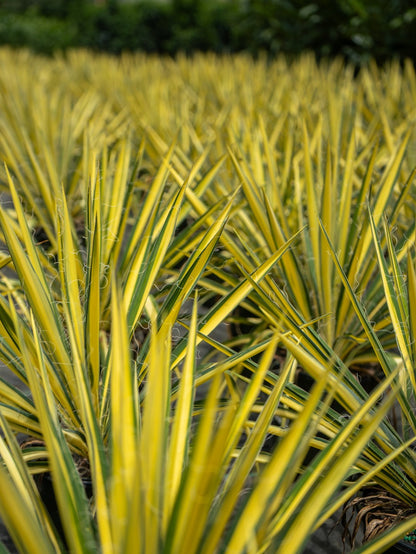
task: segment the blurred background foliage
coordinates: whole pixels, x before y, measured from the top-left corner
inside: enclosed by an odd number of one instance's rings
[[[314,51],[318,58],[340,55],[353,64],[361,64],[372,58],[381,63],[392,57],[416,59],[416,8],[413,0],[138,0],[3,0],[0,9],[0,44],[28,47],[39,53],[49,54],[72,47],[83,47],[116,54],[126,51],[137,51],[173,55],[179,52],[210,51],[218,53],[249,52],[255,55],[264,50],[271,55],[282,53],[290,56],[306,50]]]

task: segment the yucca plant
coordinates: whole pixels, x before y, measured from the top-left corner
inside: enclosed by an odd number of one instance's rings
[[[414,446],[416,431],[414,412],[416,390],[415,371],[416,364],[415,347],[416,313],[415,308],[416,282],[414,240],[410,244],[402,263],[398,245],[394,243],[390,223],[385,216],[383,223],[384,233],[378,235],[373,215],[369,216],[377,256],[377,260],[396,341],[396,349],[389,355],[381,346],[367,315],[343,276],[344,285],[347,289],[351,300],[375,352],[381,367],[387,378],[398,366],[399,372],[395,388],[397,396],[397,403],[392,412],[391,419],[401,439],[404,456],[396,459],[397,473],[393,478],[389,467],[379,469],[374,477],[374,481],[380,486],[375,492],[375,498],[371,498],[371,487],[368,494],[364,489],[363,499],[358,503],[368,514],[374,505],[373,523],[367,531],[368,536],[375,535],[415,513],[416,505],[413,485],[416,480],[416,457]],[[393,506],[393,513],[389,512],[387,507],[377,513],[377,495],[386,496],[384,491],[388,492],[387,497]],[[376,549],[386,539],[382,538],[375,540],[373,548]],[[398,530],[394,530],[392,536],[399,537]],[[378,520],[378,525],[374,525],[374,520]],[[401,503],[395,503],[398,498]],[[381,240],[384,234],[385,241]]]
[[[26,340],[27,326],[16,317],[16,335],[45,446],[44,453],[51,474],[63,535],[57,531],[31,475],[30,462],[35,453],[23,455],[6,418],[0,415],[5,438],[0,439],[0,481],[3,494],[0,498],[0,514],[19,552],[103,552],[264,552],[299,552],[320,519],[325,517],[352,464],[377,428],[394,397],[374,409],[387,384],[376,391],[311,464],[307,473],[296,479],[305,455],[333,396],[334,387],[322,379],[272,454],[262,453],[262,446],[278,408],[291,366],[290,362],[272,386],[265,379],[277,345],[275,338],[265,348],[254,378],[246,385],[242,397],[226,394],[226,375],[242,357],[242,353],[211,366],[212,382],[203,405],[197,400],[195,385],[200,371],[196,365],[197,305],[195,300],[186,350],[178,381],[172,384],[171,321],[160,322],[153,316],[145,386],[138,390],[138,370],[131,356],[127,314],[121,291],[113,280],[111,290],[112,331],[107,358],[108,402],[105,414],[109,430],[107,440],[102,433],[100,420],[94,410],[92,387],[82,370],[76,375],[80,409],[77,417],[84,421],[92,491],[92,498],[87,498],[73,455],[73,446],[62,416],[48,368],[50,352],[42,340],[42,328],[33,311],[29,322],[34,338],[35,356]],[[267,402],[259,407],[260,395],[265,386],[268,392]],[[248,428],[252,414],[261,411]],[[363,416],[370,411],[372,415],[363,422]]]
[[[171,275],[161,276],[161,268],[166,257],[173,260],[177,267],[185,262],[187,253],[198,245],[206,233],[203,221],[224,206],[226,199],[219,199],[200,220],[187,222],[190,205],[183,201],[187,188],[193,186],[200,162],[190,172],[180,185],[172,185],[169,181],[171,159],[175,154],[175,144],[171,145],[150,182],[145,183],[135,175],[143,157],[143,143],[139,149],[137,156],[132,156],[132,141],[126,140],[118,143],[110,150],[104,149],[100,154],[85,142],[82,160],[83,165],[82,180],[87,184],[84,192],[85,200],[75,214],[70,209],[72,194],[61,189],[54,196],[50,214],[53,221],[50,230],[54,235],[54,245],[46,245],[34,235],[34,242],[42,247],[35,249],[46,279],[50,284],[56,300],[63,296],[57,261],[63,257],[62,232],[64,226],[73,244],[73,259],[78,277],[84,265],[91,272],[100,271],[97,275],[89,275],[89,279],[105,282],[110,265],[117,269],[120,283],[129,291],[130,301],[135,293],[137,275],[141,284],[157,296],[157,289],[162,291]],[[13,229],[27,251],[34,249],[27,246],[30,242],[29,231],[33,236],[32,219],[26,211],[26,204],[23,199],[22,204],[25,211],[12,209],[10,200],[3,205],[8,227]],[[6,168],[5,173],[9,191],[16,203],[20,205],[19,187]],[[208,186],[218,170],[214,167],[205,177],[201,177],[198,183],[202,190]],[[100,318],[105,322],[106,299],[103,291],[100,307]],[[81,276],[79,281],[81,297],[86,295],[86,280]],[[8,271],[7,287],[13,287],[13,275]],[[28,224],[22,227],[23,219]],[[26,229],[26,233],[22,235],[22,229]],[[136,320],[131,327],[137,326]]]
[[[328,147],[325,157],[322,153],[323,134],[317,134],[311,139],[305,124],[302,150],[294,156],[291,171],[294,181],[284,184],[279,175],[281,170],[263,126],[262,141],[252,141],[252,148],[256,150],[250,165],[242,153],[230,154],[240,177],[244,198],[231,222],[236,237],[227,244],[222,263],[217,264],[230,274],[235,260],[248,272],[280,246],[296,231],[304,229],[298,240],[286,254],[267,279],[267,291],[284,313],[289,313],[292,305],[305,322],[315,320],[314,326],[347,365],[362,366],[376,360],[374,354],[369,348],[358,319],[337,273],[318,224],[321,219],[346,274],[360,295],[365,294],[368,317],[377,321],[377,332],[385,348],[391,347],[394,342],[381,280],[377,278],[378,271],[370,227],[365,217],[365,205],[371,183],[373,192],[371,201],[376,227],[380,224],[382,213],[388,209],[391,224],[398,226],[399,258],[405,255],[407,244],[414,240],[415,224],[409,208],[412,201],[411,193],[415,174],[415,170],[400,185],[401,167],[409,141],[409,133],[390,159],[383,173],[379,175],[375,165],[380,164],[378,147],[368,153],[368,143],[362,151],[356,151],[356,131],[351,132],[345,153]],[[258,311],[253,301],[252,317],[256,323],[252,325],[256,338],[269,324],[268,315]],[[261,175],[261,181],[256,180],[255,175]],[[230,259],[228,251],[234,253]]]
[[[323,236],[349,299],[384,374],[383,387],[388,381],[395,394],[396,402],[380,424],[371,441],[366,445],[361,454],[350,468],[350,475],[353,479],[332,509],[340,508],[351,494],[359,495],[349,504],[358,508],[357,525],[364,519],[371,522],[365,531],[365,540],[374,539],[361,548],[363,552],[381,552],[414,529],[416,468],[414,404],[415,400],[414,371],[415,366],[414,337],[415,322],[414,303],[416,288],[414,248],[410,244],[404,253],[397,254],[387,219],[383,219],[384,232],[382,236],[378,233],[374,218],[370,210],[369,224],[391,322],[396,340],[396,349],[386,351],[379,339],[375,327],[377,323],[371,322],[362,302],[357,296],[345,272],[327,233],[322,225]],[[324,378],[337,383],[337,390],[334,396],[336,401],[320,421],[320,435],[312,443],[318,450],[324,448],[345,425],[345,420],[355,415],[367,401],[368,394],[323,337],[313,332],[306,332],[306,327],[292,325],[290,332],[281,334],[281,341],[305,371],[318,381]],[[295,418],[309,395],[294,385],[288,384],[281,402],[287,407],[285,415],[288,419]],[[257,290],[262,300],[261,306],[269,301],[260,284]]]
[[[47,274],[41,262],[41,247],[35,247],[13,184],[10,179],[10,190],[14,198],[21,242],[15,234],[13,221],[5,208],[0,211],[1,224],[20,286],[5,278],[9,296],[1,299],[1,355],[3,360],[25,385],[29,384],[16,343],[17,321],[23,327],[26,347],[31,356],[35,355],[35,337],[31,331],[29,309],[34,313],[41,329],[43,345],[50,344],[50,351],[45,363],[56,399],[60,407],[63,425],[72,438],[69,442],[79,454],[86,453],[85,433],[79,415],[82,401],[77,390],[81,374],[90,382],[94,414],[101,422],[104,435],[108,423],[105,416],[109,385],[103,365],[108,353],[108,334],[113,323],[107,315],[110,295],[108,281],[117,267],[117,250],[121,248],[122,236],[111,232],[111,223],[117,232],[124,213],[107,215],[107,206],[100,194],[98,177],[92,180],[87,217],[89,223],[85,255],[78,247],[64,194],[61,190],[59,209],[56,214],[58,234],[58,266],[52,276]],[[142,318],[154,310],[151,295],[156,289],[158,273],[165,253],[171,241],[183,193],[182,189],[163,212],[145,202],[142,212],[142,219],[137,220],[132,233],[135,238],[135,247],[123,258],[129,261],[123,282],[123,299],[128,315],[129,335],[131,340]],[[203,252],[194,254],[181,274],[181,287],[172,289],[160,314],[173,323],[178,316],[180,307],[196,283],[199,274],[209,259],[227,215],[227,207],[215,227],[200,241]],[[6,382],[2,382],[2,402],[15,427],[35,436],[40,433],[32,401]],[[151,234],[156,224],[162,224],[157,236]],[[145,351],[140,354],[145,359]]]

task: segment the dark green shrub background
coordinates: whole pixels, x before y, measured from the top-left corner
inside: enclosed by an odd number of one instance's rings
[[[98,2],[91,0],[3,0],[0,11],[0,44],[29,47],[38,52],[49,54],[70,47],[85,47],[117,54],[123,51],[140,51],[172,54],[179,52],[208,51],[223,53],[245,51],[255,54],[264,50],[273,55],[280,53],[294,55],[305,50],[313,50],[318,57],[341,55],[351,62],[359,64],[373,58],[381,62],[392,57],[416,59],[416,4],[414,0],[319,0],[312,2],[301,0],[169,0],[162,2],[147,0],[128,2],[113,0]]]

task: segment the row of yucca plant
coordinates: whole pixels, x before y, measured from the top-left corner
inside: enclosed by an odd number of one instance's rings
[[[282,57],[272,62],[261,58],[255,61],[246,56],[225,57],[205,56],[170,58],[157,58],[138,55],[113,58],[80,51],[70,52],[64,58],[44,59],[28,53],[0,49],[2,156],[18,179],[22,188],[31,180],[33,200],[49,193],[42,187],[48,179],[52,187],[61,181],[74,199],[82,195],[81,162],[84,137],[97,149],[107,146],[129,133],[137,146],[145,133],[147,140],[144,165],[153,172],[160,164],[161,150],[166,150],[177,136],[177,145],[174,166],[182,179],[200,156],[205,153],[205,168],[209,168],[231,147],[237,146],[255,167],[255,178],[260,181],[267,175],[267,160],[258,147],[264,134],[278,168],[276,178],[284,190],[293,173],[292,160],[301,161],[303,151],[304,123],[309,131],[311,156],[317,156],[322,144],[321,161],[329,143],[335,155],[345,158],[353,129],[357,155],[354,166],[359,177],[365,171],[369,153],[378,140],[380,147],[375,162],[375,171],[381,170],[413,124],[415,117],[414,100],[416,80],[413,64],[406,63],[404,67],[394,63],[381,69],[371,64],[354,77],[353,70],[338,60],[318,65],[310,55],[290,63]],[[415,160],[413,133],[405,157],[402,173],[410,172]],[[228,163],[222,172],[220,186],[235,189],[235,179],[230,178]]]
[[[390,393],[380,406],[380,398],[396,383],[404,382],[396,363],[391,363],[384,382],[370,396],[353,384],[343,364],[318,335],[306,355],[302,350],[302,327],[293,339],[278,321],[275,334],[260,344],[236,352],[220,344],[213,343],[221,355],[217,360],[196,364],[197,344],[254,290],[262,308],[266,303],[262,282],[272,267],[283,257],[294,238],[232,288],[206,315],[199,315],[196,295],[190,320],[184,320],[183,304],[192,292],[219,242],[231,205],[216,216],[217,225],[201,234],[199,243],[170,287],[168,279],[160,299],[157,293],[158,264],[170,246],[183,195],[176,195],[153,220],[162,226],[151,245],[151,225],[144,236],[139,235],[140,217],[126,233],[124,253],[137,237],[128,277],[123,273],[119,250],[107,243],[115,238],[108,230],[98,171],[92,164],[84,246],[80,247],[63,191],[56,203],[58,245],[52,274],[43,245],[35,245],[11,178],[9,182],[18,229],[6,207],[0,210],[0,222],[10,256],[3,261],[11,266],[2,303],[1,357],[29,389],[29,396],[3,381],[1,385],[3,438],[0,442],[2,459],[0,513],[19,551],[124,552],[299,552],[314,529],[359,489],[357,482],[348,482],[352,468],[362,474],[361,487],[371,478],[382,480],[399,457],[407,472],[412,462],[407,447],[384,418],[396,396]],[[58,532],[32,476],[45,471],[50,472],[63,533]],[[317,382],[309,395],[302,394],[290,382],[297,358]],[[278,376],[269,371],[279,343],[292,352]],[[150,323],[150,332],[138,349],[132,349],[132,336],[138,320]],[[366,550],[375,552],[416,525],[413,519]],[[171,330],[178,318],[190,331],[172,352]],[[331,408],[331,401],[345,397],[352,415],[344,421]],[[271,454],[261,449],[269,432],[281,437]],[[321,451],[304,470],[303,463],[311,447],[316,447],[319,433]],[[93,497],[88,498],[79,470],[85,466]],[[18,445],[14,431],[22,431],[37,440]],[[154,191],[152,185],[139,213],[147,218],[146,201]],[[242,366],[254,373],[251,379],[241,376]],[[319,356],[318,347],[326,348],[327,360]],[[198,393],[199,387],[209,382],[209,390]],[[135,286],[129,286],[129,276],[134,274]],[[112,251],[108,259],[103,257],[108,248]],[[261,353],[258,364],[252,356]]]
[[[137,220],[127,236],[141,240],[133,249],[137,262],[129,264],[136,281],[133,287],[116,270],[117,255],[113,246],[110,260],[103,257],[115,235],[108,233],[105,214],[106,204],[101,201],[99,180],[92,165],[90,200],[85,218],[88,223],[84,257],[73,228],[64,193],[57,202],[56,218],[58,245],[55,261],[55,274],[50,274],[42,245],[35,246],[13,184],[9,181],[20,234],[18,238],[7,210],[2,210],[0,219],[16,277],[7,278],[8,294],[2,303],[2,358],[30,389],[30,397],[19,392],[6,382],[2,382],[3,427],[6,438],[2,445],[4,491],[2,513],[17,547],[23,551],[58,551],[68,546],[71,551],[181,551],[200,551],[203,543],[208,550],[231,547],[243,551],[246,544],[258,544],[256,520],[264,525],[264,543],[273,542],[277,532],[269,528],[278,506],[265,517],[265,505],[254,497],[270,491],[270,476],[250,500],[258,514],[254,519],[250,507],[237,518],[238,501],[257,465],[266,462],[259,452],[284,389],[284,381],[277,385],[255,426],[255,430],[246,437],[249,417],[258,403],[258,397],[276,346],[276,339],[269,344],[255,376],[240,399],[237,388],[232,396],[225,394],[225,371],[229,374],[252,353],[240,353],[204,367],[194,366],[198,327],[196,302],[181,366],[178,356],[171,357],[170,332],[181,308],[216,246],[226,214],[218,218],[217,228],[203,235],[194,256],[190,258],[160,306],[148,293],[154,286],[157,267],[172,236],[162,234],[179,210],[174,206],[159,214],[157,221],[165,220],[152,245],[145,248],[146,238],[137,234],[142,220]],[[55,531],[28,472],[51,471],[66,541]],[[282,446],[283,453],[291,443],[294,454],[299,450],[299,437],[316,426],[311,416],[326,388],[323,380],[299,422]],[[245,281],[227,297],[227,307],[220,303],[204,321],[204,326],[217,324],[253,287]],[[151,322],[151,337],[134,358],[131,352],[132,331],[136,326],[137,304]],[[89,504],[74,460],[87,462],[94,495]],[[195,387],[211,378],[215,377],[201,417],[195,401]],[[16,429],[42,440],[44,446],[29,441],[21,452],[11,432]],[[257,282],[283,253],[283,249],[251,278]],[[276,479],[288,469],[277,454],[272,479]],[[253,530],[242,534],[237,522],[249,519]],[[306,440],[297,456],[299,468],[308,444]],[[196,432],[192,421],[196,416],[199,421]],[[234,534],[227,532],[227,525],[235,528]],[[145,204],[139,212],[146,218]],[[118,195],[116,182],[111,193]],[[145,234],[151,235],[148,222]]]
[[[11,202],[5,197],[0,219],[8,253],[3,256],[0,357],[30,391],[29,395],[1,382],[1,405],[7,442],[3,444],[4,486],[11,493],[1,512],[21,551],[43,548],[79,550],[138,551],[299,551],[311,532],[351,496],[371,483],[397,496],[412,512],[414,492],[412,359],[406,349],[412,345],[414,313],[394,301],[396,290],[413,305],[414,230],[413,135],[415,77],[412,66],[368,67],[354,80],[350,69],[337,62],[319,66],[308,56],[290,66],[283,58],[271,64],[242,57],[159,60],[136,56],[117,60],[81,52],[47,62],[28,54],[3,51],[1,77],[1,156],[6,163],[1,182]],[[54,532],[29,475],[50,469],[66,539]],[[209,335],[223,322],[232,323],[242,306],[252,330],[227,342],[217,342]],[[352,371],[376,361],[385,378],[374,392],[363,390]],[[75,464],[88,465],[94,495],[87,503]],[[317,383],[312,392],[299,389],[296,379],[297,364]],[[395,429],[386,414],[396,395],[403,423]],[[412,520],[371,548],[376,552],[415,525]],[[271,360],[278,346],[292,353],[277,373]],[[11,434],[20,431],[38,440],[18,450]],[[185,303],[197,289],[200,309],[190,320]],[[204,342],[212,349],[207,359],[195,364],[195,346]],[[277,446],[271,455],[261,450],[265,435],[275,435]],[[170,333],[181,325],[185,337],[171,347]],[[385,233],[377,238],[384,213],[390,217]],[[303,471],[312,447],[322,451]],[[399,276],[407,259],[409,289]],[[379,400],[390,387],[394,392],[378,407]],[[395,231],[396,251],[391,245],[389,228]],[[32,525],[22,528],[21,510]],[[383,266],[384,250],[388,249],[390,263]]]

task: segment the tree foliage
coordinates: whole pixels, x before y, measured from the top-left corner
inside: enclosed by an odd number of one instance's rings
[[[221,53],[247,51],[255,55],[263,50],[273,55],[280,53],[295,55],[304,50],[314,51],[318,57],[341,55],[357,65],[372,58],[382,62],[391,57],[414,58],[416,29],[416,9],[412,0],[354,0],[342,1],[318,0],[308,2],[304,0],[212,0],[173,0],[165,2],[154,2],[147,0],[125,3],[118,0],[96,3],[89,0],[16,0],[5,0],[0,12],[0,44],[29,47],[37,51],[49,54],[70,47],[85,47],[117,54],[126,51],[154,52],[174,55],[179,52],[210,51]]]

